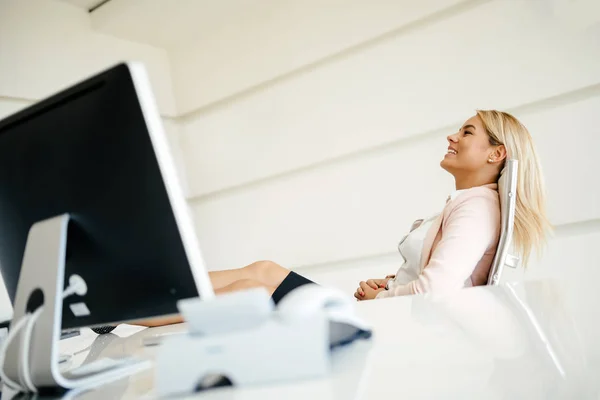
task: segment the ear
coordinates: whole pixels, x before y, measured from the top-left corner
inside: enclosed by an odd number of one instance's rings
[[[498,145],[492,154],[492,159],[493,157],[494,162],[499,162],[505,160],[507,157],[507,153],[506,149],[504,145]]]

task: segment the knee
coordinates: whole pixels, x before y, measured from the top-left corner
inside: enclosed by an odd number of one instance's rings
[[[281,267],[273,261],[264,260],[262,261],[257,261],[251,264],[246,267],[252,274],[258,278],[269,275],[270,272],[276,269]]]
[[[246,267],[250,273],[251,279],[257,280],[266,284],[273,285],[275,281],[281,280],[280,277],[286,270],[278,264],[272,261],[264,260],[262,261],[258,261],[251,264]]]

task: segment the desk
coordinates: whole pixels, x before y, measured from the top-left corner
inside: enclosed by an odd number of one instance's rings
[[[187,397],[213,400],[298,399],[372,399],[385,396],[389,398],[432,398],[539,399],[557,398],[598,399],[600,392],[600,339],[599,316],[600,294],[562,293],[560,283],[552,281],[534,281],[505,286],[467,289],[446,298],[415,296],[357,303],[357,312],[374,326],[374,336],[372,341],[355,343],[334,353],[332,373],[328,378],[242,389],[220,388]],[[157,348],[142,346],[145,335],[186,329],[184,325],[146,329],[122,324],[111,334],[99,337],[85,329],[81,336],[61,341],[63,352],[74,353],[89,346],[100,356],[141,355],[151,358],[155,356]],[[156,399],[153,387],[153,371],[149,370],[79,396],[78,399]],[[90,354],[89,349],[75,355],[73,362]]]

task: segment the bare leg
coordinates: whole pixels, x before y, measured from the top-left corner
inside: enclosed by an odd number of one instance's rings
[[[266,286],[261,282],[248,279],[244,279],[236,281],[229,285],[219,289],[215,290],[215,295],[220,295],[226,293],[253,288],[262,287],[266,289],[271,296],[276,289],[273,287]]]
[[[289,270],[271,261],[259,261],[242,268],[229,270],[208,272],[213,287],[216,293],[240,280],[247,280],[261,283],[265,287],[277,288],[289,273]]]
[[[271,261],[258,261],[242,268],[229,270],[209,272],[209,276],[216,295],[246,289],[257,287],[265,287],[271,296],[272,294],[290,272],[289,270]],[[159,318],[135,322],[136,325],[152,327],[173,324],[183,322],[182,316],[171,316],[169,317]]]

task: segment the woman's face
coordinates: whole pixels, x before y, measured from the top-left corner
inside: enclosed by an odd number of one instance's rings
[[[494,147],[490,144],[488,135],[479,116],[475,115],[465,122],[459,131],[447,137],[449,145],[447,151],[441,163],[442,168],[453,174],[477,171],[485,167],[490,157],[494,152]]]

